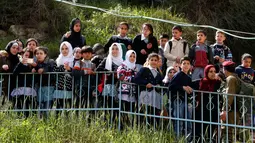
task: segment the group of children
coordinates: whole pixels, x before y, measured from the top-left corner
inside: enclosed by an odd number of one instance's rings
[[[23,44],[20,40],[16,40],[9,42],[4,51],[0,51],[0,73],[13,73],[13,76],[1,75],[4,95],[12,99],[14,108],[21,109],[37,108],[44,109],[51,109],[55,102],[57,109],[69,108],[108,107],[117,108],[121,99],[121,106],[122,110],[133,112],[140,112],[146,114],[152,114],[160,116],[162,110],[167,110],[169,116],[180,118],[192,119],[192,111],[188,110],[190,101],[186,102],[186,98],[192,96],[193,90],[216,92],[223,88],[222,92],[226,93],[239,94],[240,91],[234,89],[239,85],[238,78],[246,82],[253,84],[254,72],[251,67],[252,56],[248,54],[244,54],[242,58],[242,64],[235,69],[235,65],[232,61],[232,54],[229,48],[224,44],[225,34],[217,30],[215,38],[217,42],[209,47],[206,43],[206,32],[202,30],[197,31],[197,41],[189,47],[187,41],[182,38],[182,29],[179,25],[172,28],[172,36],[171,40],[167,34],[162,34],[159,39],[159,47],[157,39],[153,34],[153,28],[151,24],[146,23],[142,25],[142,33],[137,35],[132,41],[127,35],[130,26],[125,22],[121,22],[118,27],[119,35],[115,35],[111,37],[105,46],[97,44],[92,48],[86,45],[85,37],[81,35],[81,21],[77,18],[72,20],[70,27],[70,31],[63,35],[61,42],[59,55],[56,60],[50,59],[47,48],[39,45],[36,39],[32,38],[28,39],[23,50]],[[175,133],[192,133],[192,125],[189,121],[186,129],[183,123],[185,122],[174,120],[173,125]],[[199,105],[195,108],[200,108],[209,102],[205,95],[198,94],[196,102]],[[221,119],[225,119],[226,110],[223,105],[227,102],[231,106],[233,99],[226,97],[223,100]],[[147,120],[142,119],[139,121],[146,122],[152,125],[158,124],[159,118],[152,117]],[[163,105],[163,93],[168,95],[168,106]],[[204,116],[208,117],[208,111],[218,115],[217,112],[210,111],[204,107]],[[163,86],[168,87],[169,91],[161,91],[156,86]],[[201,119],[201,109],[196,111],[196,119]],[[206,131],[197,131],[198,137]],[[32,73],[37,73],[24,75],[19,73]],[[124,116],[122,120],[127,120],[128,116]],[[201,128],[201,124],[196,124],[197,128]],[[216,100],[214,102],[215,106],[219,105]],[[202,119],[209,121],[213,119],[202,118]],[[212,120],[219,123],[218,118]],[[215,126],[210,132],[215,131]],[[184,112],[188,112],[187,117]],[[232,111],[238,113],[240,111]],[[230,134],[233,130],[229,130]]]

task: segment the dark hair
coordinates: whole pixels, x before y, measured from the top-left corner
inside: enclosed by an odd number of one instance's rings
[[[126,22],[120,22],[119,27],[122,25],[126,25],[129,30],[129,24]]]
[[[182,27],[178,25],[175,26],[171,29],[174,30],[179,30],[177,31],[182,32]]]
[[[86,53],[93,53],[93,48],[92,50],[91,46],[84,46],[83,48],[82,46],[81,53],[81,54]]]
[[[28,43],[32,41],[34,41],[36,44],[36,46],[40,46],[39,45],[38,41],[34,38],[30,38],[26,41],[26,45],[25,45],[27,48]]]
[[[206,37],[207,35],[207,33],[203,30],[199,30],[198,29],[197,34],[199,33],[203,33]]]
[[[154,57],[156,57],[159,61],[159,55],[156,53],[152,53],[148,55],[148,60],[149,60]]]
[[[29,52],[29,58],[33,58],[33,52],[28,49],[29,48],[24,48],[22,51],[23,55],[24,54],[27,52]]]
[[[48,54],[48,48],[46,47],[40,46],[36,48],[34,52],[34,55],[36,55],[36,52],[40,50],[43,51],[47,56]]]
[[[151,33],[150,32],[150,36],[153,36],[153,29],[152,25],[148,23],[144,23],[142,27],[143,29],[143,26],[147,26]]]
[[[191,64],[191,59],[189,57],[185,56],[186,57],[181,58],[180,62],[181,64],[185,61],[189,61]]]
[[[21,42],[22,44],[22,48],[24,48],[24,44],[22,40],[18,39],[14,40],[17,42]]]
[[[162,34],[161,36],[160,34],[160,39],[167,38],[165,39],[169,39],[169,35],[167,34]]]
[[[249,58],[252,60],[252,56],[250,54],[246,53],[245,52],[242,56],[242,60],[246,60],[244,59]]]

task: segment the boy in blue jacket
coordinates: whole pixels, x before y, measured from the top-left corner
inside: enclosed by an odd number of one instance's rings
[[[191,89],[192,83],[191,77],[188,74],[190,70],[191,66],[190,62],[190,58],[186,57],[185,57],[181,59],[181,71],[175,74],[169,85],[169,89],[171,92],[170,97],[168,97],[172,100],[170,100],[172,107],[173,112],[173,117],[176,118],[191,119],[191,114],[193,113],[189,113],[188,111],[188,107],[187,96],[191,94],[193,91],[192,87]],[[177,136],[182,135],[184,135],[185,131],[188,131],[185,133],[190,134],[192,130],[192,126],[190,122],[187,123],[187,129],[185,129],[184,122],[185,121],[180,121],[174,120],[173,122],[174,128],[175,133],[176,131]],[[185,112],[188,112],[186,117],[185,116]]]

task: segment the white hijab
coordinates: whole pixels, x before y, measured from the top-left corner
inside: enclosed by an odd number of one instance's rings
[[[110,70],[108,71],[112,71],[112,63],[116,64],[117,66],[121,65],[122,61],[123,63],[122,54],[122,48],[120,44],[118,43],[113,43],[109,49],[109,53],[106,60],[105,69]],[[116,57],[115,58],[112,54],[112,49],[115,44],[118,48],[119,50],[118,56]]]
[[[171,66],[167,68],[166,74],[163,80],[163,83],[169,83],[169,79],[170,80],[168,76],[168,74],[171,70],[175,70],[174,67]]]
[[[60,46],[60,53],[57,59],[56,60],[57,66],[64,65],[64,63],[68,62],[70,67],[73,67],[73,63],[74,59],[73,55],[73,51],[72,47],[70,43],[65,41],[66,42],[62,42]],[[68,47],[68,54],[67,56],[63,56],[62,52],[61,51],[61,50],[64,44],[65,45]]]
[[[137,58],[136,52],[133,50],[128,50],[125,57],[125,61],[122,63],[127,66],[128,69],[135,69],[136,65],[135,62],[136,64],[136,60],[132,63],[129,61],[129,59],[132,53],[133,54],[134,53],[136,58]]]

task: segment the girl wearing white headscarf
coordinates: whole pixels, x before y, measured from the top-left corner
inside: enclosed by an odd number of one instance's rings
[[[118,43],[113,43],[109,50],[109,53],[106,59],[105,68],[106,69],[110,71],[113,71],[112,66],[114,64],[118,66],[123,62],[122,55],[122,48],[120,44]],[[115,57],[113,54],[113,50],[114,50],[116,49],[113,49],[117,47],[118,49],[118,53]]]
[[[134,76],[136,75],[137,71],[136,64],[136,60],[137,56],[135,51],[133,50],[128,50],[125,57],[125,61],[118,67],[117,73],[119,80],[126,82],[131,82]],[[136,95],[136,87],[133,85],[122,83],[119,87],[119,91],[121,91],[118,97],[122,104],[123,109],[121,109],[128,112],[132,111],[131,112],[135,111]],[[125,124],[130,125],[131,125],[131,123],[128,116],[124,115],[122,115],[121,119],[123,120]],[[132,109],[131,107],[132,105]]]
[[[135,75],[137,71],[136,66],[136,58],[137,56],[135,51],[133,50],[128,50],[125,57],[126,60],[118,67],[117,73],[119,80],[127,82],[131,82],[132,79]],[[135,93],[135,88],[131,89],[133,87],[127,84],[122,84],[120,88],[121,92],[121,94],[119,94],[119,99],[120,99],[127,102],[136,102],[134,101],[136,100],[134,95]],[[132,89],[132,91],[130,90]],[[129,104],[131,103],[127,103]]]
[[[57,86],[53,96],[53,98],[57,100],[57,109],[67,108],[68,102],[71,106],[72,90],[72,75],[71,77],[70,73],[64,73],[62,74],[57,74],[56,77],[57,80],[56,83]],[[60,53],[57,59],[56,58],[57,67],[54,68],[54,72],[71,72],[71,70],[73,67],[73,63],[74,59],[73,54],[73,50],[71,44],[68,42],[62,42],[60,46]],[[64,44],[68,49],[68,53],[65,57],[64,54]],[[65,108],[64,106],[65,104]]]
[[[69,67],[73,67],[73,63],[74,59],[73,54],[73,49],[70,43],[68,42],[63,42],[62,44],[61,42],[60,49],[60,53],[57,59],[56,60],[57,66],[59,67],[61,65],[65,65],[63,64],[68,63]],[[68,48],[68,55],[66,56],[65,57],[62,53],[62,49],[64,45]]]
[[[108,56],[103,60],[97,68],[96,71],[105,71],[106,73],[104,74],[101,75],[101,79],[98,86],[99,95],[103,95],[99,97],[99,102],[106,102],[105,106],[112,107],[112,105],[114,106],[118,106],[118,104],[115,100],[112,100],[112,98],[117,96],[117,91],[116,86],[115,86],[118,80],[117,77],[116,73],[107,73],[108,71],[112,72],[117,71],[118,67],[122,64],[123,61],[122,56],[122,48],[120,44],[118,43],[113,43],[110,48]]]

